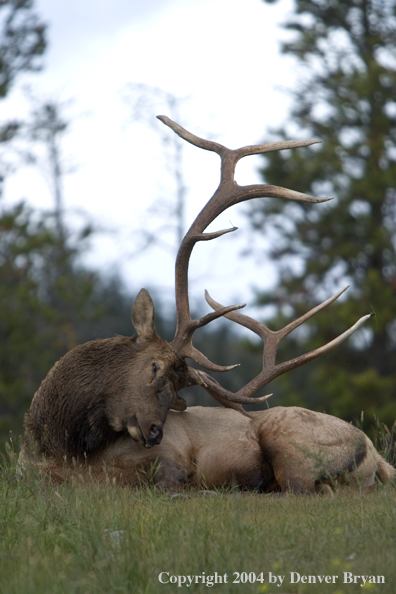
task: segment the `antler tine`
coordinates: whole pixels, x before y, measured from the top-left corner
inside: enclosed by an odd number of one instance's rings
[[[183,357],[189,357],[203,367],[212,371],[228,371],[239,366],[238,364],[229,366],[220,366],[208,360],[205,355],[196,349],[192,344],[192,337],[195,330],[209,323],[213,320],[232,312],[237,309],[245,307],[245,303],[226,307],[222,307],[201,318],[195,320],[189,319],[183,320],[180,325],[182,331],[180,332],[178,341],[174,340],[172,344],[173,348]]]
[[[246,415],[249,416],[243,408],[239,406],[240,404],[255,405],[267,401],[273,394],[269,394],[261,397],[253,398],[244,395],[239,392],[237,393],[232,393],[224,388],[213,378],[204,372],[203,371],[195,370],[199,375],[199,380],[196,380],[196,384],[200,385],[216,400],[225,407],[233,408]]]
[[[213,318],[204,317],[199,320],[192,320],[189,304],[188,293],[188,269],[190,257],[195,244],[200,241],[207,241],[236,230],[236,227],[212,233],[204,232],[210,223],[229,207],[254,198],[273,197],[313,203],[331,200],[331,198],[319,198],[280,187],[263,184],[244,186],[239,186],[234,178],[236,164],[242,158],[249,155],[265,153],[271,151],[307,146],[319,142],[318,140],[292,141],[287,141],[248,146],[233,150],[229,149],[218,143],[203,139],[191,133],[166,116],[158,116],[159,120],[169,127],[182,138],[197,147],[217,153],[221,160],[221,174],[220,183],[215,193],[198,215],[183,239],[179,249],[176,261],[175,283],[177,318],[177,324],[175,336],[172,343],[174,350],[183,356],[188,356],[208,369],[216,371],[230,369],[226,367],[220,367],[210,362],[192,346],[192,336],[195,329],[209,323]],[[219,318],[226,314],[217,309]],[[233,309],[239,308],[233,305]]]
[[[267,326],[248,316],[234,312],[224,314],[227,318],[249,329],[261,337],[264,343],[263,364],[262,372],[234,395],[238,397],[251,398],[255,392],[280,375],[298,367],[326,353],[343,342],[365,323],[373,314],[369,314],[361,318],[351,327],[332,341],[310,352],[293,359],[277,365],[275,363],[276,354],[281,339],[314,315],[335,301],[348,287],[346,287],[299,318],[278,331],[271,331]],[[208,303],[216,310],[222,307],[218,302],[214,301],[206,291],[205,296]],[[218,390],[224,398],[223,390],[219,385],[211,384],[211,392]],[[229,399],[235,402],[240,402],[240,400],[235,400],[229,395]],[[257,399],[253,399],[250,403],[256,403]]]
[[[247,413],[239,402],[234,402],[229,399],[227,390],[223,389],[219,383],[203,371],[192,368],[189,368],[189,373],[188,382],[186,386],[199,385],[205,389],[215,400],[225,407],[236,410],[245,416],[250,417],[249,413]],[[252,399],[247,399],[242,403],[247,404],[252,404]],[[271,395],[262,398],[263,401],[270,397]]]
[[[248,316],[236,312],[223,314],[229,319],[249,329],[258,335],[266,343],[265,356],[265,365],[274,365],[277,350],[280,340],[317,313],[338,299],[349,287],[344,288],[297,319],[291,322],[286,326],[278,331],[272,331],[262,323]],[[209,293],[205,290],[205,298],[208,303],[215,311],[219,311],[222,306],[210,297]]]

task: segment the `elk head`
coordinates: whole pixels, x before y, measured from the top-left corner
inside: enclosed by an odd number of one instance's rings
[[[188,384],[189,372],[185,361],[156,332],[154,320],[154,305],[148,292],[142,288],[136,299],[132,309],[132,322],[137,332],[134,345],[136,349],[133,362],[128,371],[129,399],[124,399],[122,391],[119,395],[121,400],[109,412],[110,424],[117,431],[127,430],[132,438],[148,447],[158,444],[162,440],[163,428],[169,408],[182,412],[186,407],[186,403],[178,394],[178,390]]]
[[[137,297],[132,309],[132,320],[137,334],[132,337],[117,336],[113,338],[96,340],[77,346],[60,359],[50,371],[34,397],[29,411],[24,418],[27,438],[35,443],[40,454],[50,455],[56,458],[89,456],[98,452],[117,439],[120,433],[128,432],[133,439],[148,447],[160,443],[167,413],[170,408],[180,411],[186,409],[186,404],[177,391],[194,380],[196,372],[188,369],[183,357],[177,354],[167,342],[158,336],[154,323],[154,305],[148,292],[143,288]]]

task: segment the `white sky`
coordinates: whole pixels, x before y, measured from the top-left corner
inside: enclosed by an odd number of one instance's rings
[[[64,193],[67,210],[84,209],[99,226],[108,230],[94,241],[89,262],[106,270],[119,270],[127,285],[137,291],[142,287],[156,287],[167,299],[173,295],[173,258],[158,247],[137,258],[127,256],[136,249],[133,232],[142,224],[146,207],[162,194],[167,178],[158,136],[145,125],[131,121],[129,108],[123,97],[128,82],[143,83],[159,87],[179,97],[189,97],[182,107],[180,124],[201,136],[210,137],[231,148],[270,140],[266,128],[280,125],[288,116],[289,100],[282,88],[294,86],[295,63],[279,53],[280,41],[286,35],[280,26],[291,9],[291,0],[270,5],[258,0],[37,0],[37,10],[48,25],[49,46],[44,59],[45,67],[40,74],[23,78],[3,106],[3,117],[23,114],[26,107],[21,88],[28,81],[37,98],[74,99],[67,112],[73,123],[64,145],[64,154],[78,169],[65,178]],[[239,255],[249,238],[248,223],[237,206],[215,222],[213,229],[237,225],[240,231],[211,242],[197,245],[191,263],[191,295],[203,302],[203,292],[206,287],[215,299],[224,302],[253,301],[251,286],[265,287],[273,278],[272,269]],[[219,156],[186,144],[184,173],[188,189],[188,224],[216,190],[219,174]],[[46,181],[38,168],[22,169],[8,181],[4,192],[8,203],[23,198],[36,206],[50,210],[52,202]],[[249,157],[241,162],[236,176],[239,183],[258,183],[260,179],[256,171],[261,162],[260,157]]]

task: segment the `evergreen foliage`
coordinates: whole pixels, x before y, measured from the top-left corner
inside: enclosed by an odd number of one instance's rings
[[[33,0],[2,0],[0,4],[0,77],[0,98],[5,98],[15,80],[21,72],[38,70],[41,66],[41,58],[46,48],[45,25],[34,12]]]
[[[23,413],[27,410],[34,393],[56,360],[77,344],[84,341],[88,325],[97,324],[100,317],[104,315],[104,307],[100,300],[100,288],[103,283],[95,273],[84,268],[78,260],[83,250],[82,239],[76,240],[74,247],[59,246],[59,241],[52,228],[51,221],[21,203],[16,206],[0,210],[0,435],[5,438],[7,430],[14,430],[21,434]]]
[[[0,5],[0,100],[5,98],[10,91],[14,83],[21,73],[29,71],[38,71],[41,67],[41,59],[46,47],[45,25],[35,13],[33,0],[1,0]],[[18,132],[20,127],[20,122],[16,121],[0,122],[0,144],[12,140]],[[4,164],[1,164],[0,175],[3,176]]]
[[[265,182],[320,196],[335,196],[333,201],[320,205],[304,205],[270,198],[250,206],[249,217],[253,227],[271,238],[270,256],[279,270],[278,287],[259,296],[261,304],[276,303],[273,325],[277,326],[299,315],[346,285],[351,287],[341,300],[291,336],[283,347],[283,356],[287,358],[331,340],[363,315],[375,311],[376,317],[346,343],[322,359],[277,380],[286,402],[326,411],[349,419],[365,410],[367,416],[377,413],[382,421],[392,423],[396,416],[396,210],[396,4],[394,0],[296,0],[295,11],[285,26],[293,35],[283,46],[283,52],[296,58],[300,68],[300,86],[293,94],[294,100],[289,122],[274,133],[275,139],[302,138],[319,138],[323,144],[310,148],[267,154],[262,172]]]

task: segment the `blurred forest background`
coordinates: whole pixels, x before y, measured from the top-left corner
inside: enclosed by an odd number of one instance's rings
[[[295,12],[284,26],[294,34],[292,41],[284,44],[283,51],[294,57],[302,73],[300,87],[292,90],[294,107],[283,129],[271,130],[272,140],[308,137],[321,139],[323,143],[312,148],[268,154],[263,158],[262,175],[265,182],[312,194],[334,196],[334,200],[317,209],[271,199],[247,205],[244,211],[252,230],[252,250],[257,250],[253,237],[264,232],[273,247],[263,255],[273,261],[279,279],[269,293],[257,294],[257,303],[263,306],[262,320],[275,330],[348,284],[350,289],[339,301],[289,336],[280,348],[279,359],[289,359],[333,339],[364,314],[374,311],[376,316],[351,339],[326,356],[279,379],[265,391],[275,392],[270,405],[300,405],[353,420],[364,410],[366,429],[376,416],[390,427],[396,418],[396,4],[394,0],[295,0]],[[130,311],[134,298],[118,276],[110,277],[83,264],[83,258],[96,231],[90,220],[72,228],[66,224],[62,179],[65,172],[62,157],[62,140],[69,127],[60,104],[50,102],[34,105],[29,121],[0,121],[0,443],[12,433],[22,435],[23,417],[38,386],[56,360],[79,343],[102,337],[131,333]],[[17,79],[41,68],[46,46],[46,27],[31,0],[2,0],[0,7],[0,100],[5,98]],[[34,161],[38,145],[45,149],[52,184],[53,210],[44,212],[34,208],[25,201],[8,208],[2,202],[3,183],[11,168],[6,154],[22,144],[24,148],[20,158]],[[226,321],[197,334],[196,346],[219,364],[242,363],[238,370],[221,377],[222,384],[234,391],[259,371],[262,352],[255,341],[242,340],[232,324]],[[168,340],[173,335],[174,323],[154,288],[147,287],[156,303],[157,331]],[[215,405],[203,392],[192,392],[187,397],[189,404]],[[183,192],[176,193],[175,206],[182,221]]]

